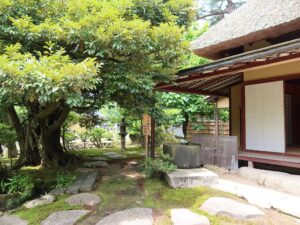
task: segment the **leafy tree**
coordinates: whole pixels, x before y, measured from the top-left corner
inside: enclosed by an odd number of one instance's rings
[[[22,151],[20,159],[17,165],[29,164],[36,165],[41,157],[43,166],[61,166],[71,162],[65,155],[59,141],[61,127],[71,110],[81,111],[98,108],[108,100],[117,102],[122,108],[131,108],[138,103],[142,109],[151,102],[152,88],[156,82],[170,79],[181,63],[183,55],[187,52],[188,44],[183,38],[183,32],[193,16],[193,0],[157,0],[153,1],[133,0],[52,0],[0,0],[0,64],[0,93],[2,102],[10,116],[12,123],[16,130]],[[26,108],[26,128],[21,122],[14,106],[20,106]],[[96,61],[101,66],[101,80],[99,75],[100,71],[95,68]],[[44,51],[44,46],[48,46],[48,51]]]
[[[178,115],[172,118],[177,122],[181,122],[183,131],[184,137],[186,137],[187,131],[187,126],[190,119],[195,119],[197,115],[198,116],[205,117],[209,117],[213,112],[213,108],[212,104],[211,104],[204,99],[204,96],[198,95],[187,94],[167,93],[161,93],[160,96],[160,102],[158,103],[160,108],[164,108],[175,109],[179,110],[179,114]]]
[[[94,145],[94,146],[98,148],[102,148],[103,146],[102,142],[102,138],[112,138],[112,135],[107,131],[103,128],[99,127],[95,127],[97,128],[93,128],[87,131],[87,136]]]

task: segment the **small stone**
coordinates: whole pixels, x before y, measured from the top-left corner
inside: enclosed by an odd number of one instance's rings
[[[10,215],[4,215],[0,217],[0,224],[3,225],[28,225],[28,221],[22,219],[16,216]]]
[[[200,208],[202,210],[207,212],[212,215],[222,215],[237,219],[250,219],[262,217],[265,214],[261,210],[254,206],[249,205],[238,202],[231,199],[220,197],[212,197],[207,200]]]
[[[173,225],[210,225],[210,223],[207,217],[205,216],[194,213],[191,211],[187,209],[172,209],[171,212],[171,219],[173,223]]]
[[[4,214],[2,213],[4,212],[0,211],[0,217]]]
[[[89,213],[91,211],[85,210],[70,210],[66,211],[61,211],[55,212],[50,215],[44,220],[41,223],[41,225],[73,225],[82,217]]]
[[[55,196],[50,194],[46,194],[48,195],[45,195],[40,198],[29,201],[23,204],[27,208],[32,208],[43,205],[53,203],[55,200]]]
[[[82,165],[85,167],[92,168],[107,167],[108,165],[108,163],[104,161],[94,161],[92,162],[87,162]]]
[[[190,188],[202,186],[207,186],[218,183],[218,175],[204,168],[198,168],[196,169],[178,169],[174,171],[168,172],[167,171],[166,178],[166,179],[170,187],[175,188]]]
[[[128,209],[121,211],[115,213],[105,217],[99,221],[96,225],[152,225],[153,223],[152,209],[146,208],[131,208],[133,209]]]
[[[94,206],[100,203],[101,200],[99,196],[89,193],[81,193],[72,196],[66,199],[65,202],[72,206],[77,205],[81,205]]]

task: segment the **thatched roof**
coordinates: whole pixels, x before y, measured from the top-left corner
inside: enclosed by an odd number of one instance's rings
[[[293,31],[300,30],[300,0],[248,0],[247,3],[228,16],[210,29],[198,39],[192,42],[192,48],[195,53],[202,56],[214,59],[215,58],[219,58],[218,53],[222,51],[235,48],[253,42],[279,36]]]

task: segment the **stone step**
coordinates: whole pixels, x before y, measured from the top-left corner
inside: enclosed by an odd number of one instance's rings
[[[202,186],[207,186],[215,184],[219,183],[218,182],[218,175],[215,173],[208,170],[204,168],[198,168],[196,169],[178,169],[174,171],[166,173],[165,177],[170,187],[175,188],[190,188]]]
[[[96,171],[92,172],[89,172],[88,175],[85,180],[80,187],[80,192],[88,192],[92,190],[94,184],[95,184],[98,174],[98,172]]]
[[[66,193],[71,194],[75,194],[79,193],[80,189],[80,188],[84,183],[84,182],[86,179],[88,175],[88,173],[82,173],[76,178],[75,182],[66,189]]]

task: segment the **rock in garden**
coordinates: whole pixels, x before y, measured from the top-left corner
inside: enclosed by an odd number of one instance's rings
[[[48,204],[49,204],[55,201],[55,196],[50,194],[48,194],[41,197],[42,198],[32,200],[25,203],[24,204],[25,207],[28,208],[32,208],[43,205]]]
[[[85,157],[84,159],[88,161],[105,161],[108,159],[104,157]]]
[[[0,224],[3,225],[28,225],[28,221],[22,219],[16,216],[10,215],[4,215],[0,217]]]
[[[191,211],[187,209],[172,209],[171,212],[171,219],[173,223],[173,225],[210,225],[210,223],[207,217],[205,216],[194,213]]]
[[[207,200],[200,208],[200,209],[205,211],[212,215],[222,215],[237,219],[250,219],[262,217],[265,214],[261,210],[254,206],[249,205],[238,202],[231,199],[220,197],[212,197]]]
[[[79,193],[81,194],[77,194],[70,197],[65,200],[68,204],[72,206],[77,205],[81,205],[94,206],[100,203],[101,200],[99,196],[89,193]]]
[[[118,154],[120,153],[112,152],[109,152],[102,154],[109,159],[125,159],[128,158],[124,155]]]
[[[92,162],[87,162],[83,164],[84,167],[91,168],[107,167],[108,165],[108,163],[104,161],[94,161]]]
[[[85,210],[70,210],[66,211],[61,211],[55,212],[48,216],[46,219],[41,222],[41,225],[73,225],[82,217],[89,213],[91,211]]]
[[[3,214],[4,213],[0,211],[0,218]]]
[[[152,225],[153,223],[152,209],[146,208],[131,208],[133,209],[128,209],[121,211],[115,213],[105,217],[96,224],[97,225]]]
[[[166,178],[166,179],[170,187],[175,188],[189,188],[203,186],[207,186],[218,183],[218,175],[215,173],[208,170],[204,168],[198,168],[196,169],[178,169],[174,171],[168,172],[167,171]]]

